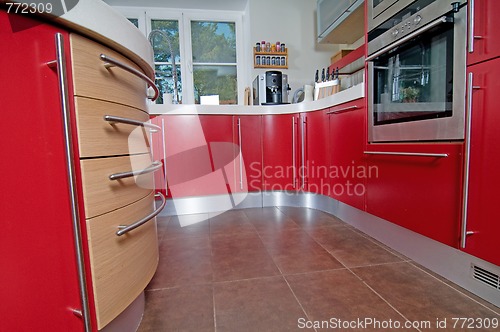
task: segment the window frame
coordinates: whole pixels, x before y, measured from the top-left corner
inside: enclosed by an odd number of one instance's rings
[[[182,104],[195,104],[192,50],[191,25],[191,21],[199,21],[230,22],[235,24],[236,44],[236,61],[237,91],[238,105],[244,104],[244,91],[247,80],[247,71],[244,62],[245,43],[244,36],[244,12],[228,11],[202,10],[143,7],[139,8],[129,7],[114,7],[127,18],[134,18],[139,20],[139,28],[144,34],[147,37],[151,31],[151,20],[177,20],[179,23],[179,37],[180,43],[179,47],[181,62],[180,66],[183,97]]]

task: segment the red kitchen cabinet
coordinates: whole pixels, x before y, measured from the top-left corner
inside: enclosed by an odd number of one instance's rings
[[[262,116],[257,116],[250,115],[246,116],[233,116],[234,141],[240,150],[238,152],[238,158],[236,161],[237,167],[237,183],[236,187],[237,191],[257,192],[262,190],[262,142]],[[240,161],[243,162],[240,167]],[[241,152],[241,160],[239,158]]]
[[[467,62],[469,65],[490,59],[500,56],[500,36],[498,32],[500,29],[500,22],[497,16],[500,11],[500,1],[496,0],[476,0],[472,2],[469,2],[469,27],[468,54]],[[470,13],[474,12],[471,18]]]
[[[0,129],[3,138],[0,147],[2,158],[0,165],[2,189],[0,196],[1,235],[0,240],[0,299],[0,331],[84,331],[83,321],[72,310],[81,310],[71,208],[69,196],[68,172],[66,168],[65,148],[59,88],[56,68],[49,67],[47,63],[56,59],[55,34],[59,32],[68,40],[68,35],[59,29],[41,24],[22,15],[8,15],[0,9],[0,43],[4,51],[0,59],[4,82],[0,94],[2,102],[2,119]]]
[[[467,220],[465,231],[473,233],[466,238],[464,251],[500,266],[500,245],[498,239],[500,232],[500,222],[496,217],[499,198],[498,188],[500,188],[500,157],[498,145],[500,134],[498,127],[500,120],[498,92],[500,88],[500,82],[498,78],[500,71],[500,58],[469,67],[469,84],[475,87],[472,91],[472,96],[470,150],[470,161],[468,190],[467,194],[468,200]]]
[[[366,183],[366,179],[369,175],[366,165],[363,152],[366,144],[365,129],[365,115],[364,98],[333,107],[327,112],[329,119],[329,153],[330,159],[328,164],[330,196],[340,201],[359,209],[363,210],[365,205]]]
[[[329,122],[327,113],[330,109],[325,109],[301,114],[300,122],[301,128],[300,132],[301,138],[301,158],[299,170],[300,182],[300,188],[305,191],[324,195],[328,196],[330,185],[328,168],[329,166],[329,153],[330,149],[329,134]]]
[[[300,156],[299,123],[299,116],[295,114],[285,114],[281,115],[263,115],[263,189],[270,191],[294,191],[299,189],[299,181],[298,168]]]
[[[463,164],[463,143],[409,144],[372,144],[367,147],[370,154],[366,155],[367,164],[366,193],[366,211],[372,214],[450,246],[458,247],[462,197],[461,183]]]
[[[150,141],[153,160],[160,160],[163,164],[162,170],[154,173],[155,193],[159,192],[166,196],[170,196],[170,192],[168,190],[168,185],[166,175],[166,152],[164,144],[166,132],[165,131],[165,118],[161,116],[151,116],[150,119],[151,124],[155,125],[161,128],[159,132],[151,132],[149,137]]]
[[[161,115],[157,121],[163,121],[164,127],[163,149],[160,153],[164,154],[168,188],[170,197],[175,198],[224,194],[235,191],[237,177],[235,161],[237,157],[238,150],[233,141],[233,123],[232,116],[206,115]]]

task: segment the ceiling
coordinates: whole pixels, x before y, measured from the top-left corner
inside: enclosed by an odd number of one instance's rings
[[[177,0],[145,0],[141,1],[133,0],[102,0],[106,3],[112,6],[122,6],[145,7],[159,7],[172,8],[193,9],[216,10],[243,11],[245,8],[249,0]]]

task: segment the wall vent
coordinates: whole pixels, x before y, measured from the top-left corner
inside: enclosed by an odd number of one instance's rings
[[[492,272],[486,270],[482,268],[472,264],[472,268],[473,278],[477,280],[482,283],[494,288],[500,291],[500,276]]]

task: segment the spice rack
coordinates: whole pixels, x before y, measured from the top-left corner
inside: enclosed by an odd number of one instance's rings
[[[288,48],[285,48],[285,52],[267,52],[257,51],[255,47],[253,49],[254,68],[267,68],[284,69],[288,69]],[[274,57],[274,65],[271,59]],[[267,59],[269,59],[269,64],[267,63]]]

